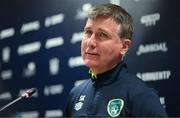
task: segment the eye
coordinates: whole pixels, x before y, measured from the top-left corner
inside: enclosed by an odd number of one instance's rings
[[[101,37],[108,38],[108,35],[106,33],[100,32],[102,33],[99,33],[100,38]]]
[[[84,34],[88,36],[88,37],[91,36],[93,32],[90,30],[86,30],[85,29]]]
[[[99,32],[98,35],[98,39],[101,40],[106,40],[110,38],[108,34],[104,32]]]

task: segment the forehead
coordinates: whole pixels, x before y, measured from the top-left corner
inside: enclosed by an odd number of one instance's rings
[[[118,27],[119,29],[119,24],[117,24],[115,20],[113,18],[109,17],[98,17],[95,19],[90,19],[89,17],[86,23],[85,28],[87,27],[94,28],[100,28],[98,27],[102,28],[105,28],[117,30]]]

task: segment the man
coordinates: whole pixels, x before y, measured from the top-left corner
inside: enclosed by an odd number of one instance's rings
[[[159,98],[153,90],[149,88],[138,78],[134,75],[130,74],[127,70],[126,65],[123,61],[123,57],[126,53],[131,45],[131,41],[133,29],[131,16],[122,8],[119,6],[111,4],[105,4],[96,7],[92,9],[88,16],[88,19],[84,28],[84,33],[82,42],[81,47],[81,54],[83,58],[85,65],[90,68],[90,72],[91,78],[82,84],[72,89],[68,101],[65,111],[64,116],[71,117],[128,117],[132,116],[136,117],[141,116],[152,116],[150,117],[156,116],[158,117],[163,116],[167,116],[166,112],[162,107],[159,101]]]

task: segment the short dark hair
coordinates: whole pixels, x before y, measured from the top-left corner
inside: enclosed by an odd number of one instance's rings
[[[121,24],[121,28],[118,30],[120,31],[119,34],[120,38],[123,39],[127,38],[130,39],[132,38],[133,28],[133,20],[130,14],[123,8],[117,5],[109,3],[105,4],[103,4],[93,7],[90,11],[88,15],[88,18],[95,20],[98,17],[103,17],[101,16],[110,17],[114,19],[117,24]]]

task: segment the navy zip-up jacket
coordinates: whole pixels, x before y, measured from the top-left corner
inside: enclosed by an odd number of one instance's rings
[[[92,79],[92,78],[86,81],[82,84],[73,88],[70,94],[68,99],[66,108],[65,109],[64,116],[69,117],[132,117],[130,116],[137,117],[167,117],[167,115],[164,109],[160,103],[158,95],[155,93],[153,89],[147,87],[143,81],[138,78],[134,75],[130,74],[127,70],[126,65],[124,62],[122,62],[119,64],[113,69],[109,71],[102,74],[97,75],[97,79]]]

